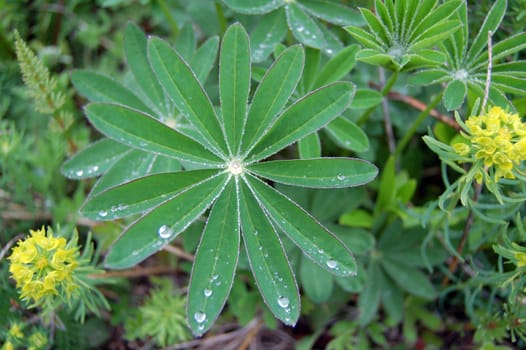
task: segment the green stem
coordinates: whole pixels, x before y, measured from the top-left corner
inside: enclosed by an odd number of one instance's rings
[[[418,116],[413,123],[409,129],[398,144],[395,151],[395,158],[399,158],[402,152],[409,142],[415,133],[417,129],[430,113],[442,99],[443,92],[440,92],[435,98]]]
[[[394,72],[380,92],[381,93],[383,97],[387,96],[393,86],[396,82],[398,78],[399,73],[398,72]],[[357,123],[358,125],[362,125],[367,122],[370,117],[370,116],[377,106],[373,106],[365,111],[359,119],[358,119]]]
[[[227,28],[227,22],[224,13],[223,9],[219,1],[216,1],[215,4],[216,11],[219,24],[220,30],[221,35],[224,34]]]
[[[172,15],[169,7],[165,0],[158,0],[159,5],[170,26],[174,36],[177,36],[179,32],[179,28],[175,19]]]

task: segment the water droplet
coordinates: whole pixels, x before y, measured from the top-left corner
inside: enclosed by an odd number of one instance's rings
[[[346,176],[342,174],[338,174],[337,177],[338,180],[342,181],[346,179]]]
[[[77,170],[75,173],[75,175],[79,177],[83,175],[84,173],[84,171],[82,170]]]
[[[97,214],[101,217],[106,217],[108,214],[108,212],[103,210],[101,211]]]
[[[203,294],[204,292],[205,297],[210,297],[212,294],[212,290],[208,289],[204,289]]]
[[[278,303],[280,307],[285,308],[287,308],[289,306],[290,302],[288,298],[286,297],[279,297],[278,299]]]
[[[198,326],[198,330],[200,331],[204,330],[204,325],[202,324]]]
[[[324,254],[324,250],[322,249],[318,249],[318,253],[320,254]]]
[[[302,32],[306,29],[302,26],[301,26],[297,28],[298,32]]]
[[[118,205],[117,209],[120,211],[124,210],[128,208],[128,206],[122,203]]]
[[[330,55],[334,52],[333,51],[332,49],[326,49],[326,53]]]
[[[211,279],[213,281],[217,280],[217,279],[220,277],[216,274],[212,276]]]
[[[254,231],[254,236],[257,236],[258,235],[258,231],[256,231],[258,230]]]
[[[206,319],[206,314],[205,314],[202,312],[198,312],[194,313],[194,318],[196,322],[200,324],[204,322]]]
[[[326,263],[329,268],[333,269],[337,266],[337,262],[334,260],[328,260]]]
[[[91,172],[97,172],[99,170],[99,166],[94,166],[91,170]]]
[[[158,229],[158,233],[159,237],[164,239],[168,238],[173,234],[173,230],[168,226],[167,225],[163,225]]]

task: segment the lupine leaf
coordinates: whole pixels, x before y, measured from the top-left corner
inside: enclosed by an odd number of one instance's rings
[[[348,106],[351,101],[355,91],[354,85],[346,82],[337,82],[316,90],[299,100],[282,113],[273,124],[269,131],[264,135],[251,152],[252,156],[248,160],[259,160],[275,153],[305,136],[321,128],[342,113]]]
[[[298,145],[298,149],[300,158],[303,159],[316,158],[321,157],[321,146],[320,139],[318,133],[313,133],[299,140]]]
[[[293,325],[297,322],[300,311],[300,299],[297,285],[292,271],[282,245],[273,227],[265,213],[261,209],[245,184],[241,182],[240,193],[241,222],[244,244],[255,281],[266,304],[275,316],[287,324]]]
[[[120,104],[128,106],[149,114],[155,115],[153,111],[148,107],[144,103],[140,98],[136,96],[133,92],[111,78],[101,74],[85,70],[76,70],[71,73],[71,79],[76,89],[79,93],[87,98],[92,102],[106,102]]]
[[[349,27],[345,27],[345,30],[350,33],[353,37],[355,39],[367,48],[371,48],[375,49],[379,51],[383,51],[384,47],[383,42],[379,40],[379,38],[361,28],[352,26],[347,26]]]
[[[166,172],[176,172],[181,170],[181,165],[176,159],[133,149],[129,149],[124,155],[113,164],[95,184],[90,193],[90,197],[106,189],[132,180],[144,176],[155,173]]]
[[[195,335],[201,335],[210,328],[221,311],[230,293],[234,278],[239,254],[240,240],[240,227],[238,202],[234,181],[230,181],[216,201],[210,213],[197,250],[194,262],[189,286],[187,312],[189,325]]]
[[[287,30],[287,24],[284,11],[280,9],[262,17],[259,23],[251,33],[250,40],[252,59],[255,62],[261,62],[267,58],[271,54],[278,44],[282,41],[286,34]]]
[[[254,95],[247,119],[247,123],[243,137],[242,149],[245,151],[258,139],[266,132],[278,113],[283,109],[296,87],[302,72],[304,59],[304,53],[301,47],[297,46],[293,46],[282,52],[264,76]]]
[[[338,117],[326,126],[325,129],[338,144],[343,148],[358,152],[365,152],[369,147],[369,139],[363,130],[355,123],[343,117]]]
[[[357,89],[353,100],[350,106],[351,109],[363,109],[372,107],[376,106],[381,103],[383,97],[381,93],[375,90],[369,89]]]
[[[315,303],[323,303],[329,300],[333,292],[334,283],[333,282],[333,276],[329,274],[323,269],[309,259],[301,259],[300,271],[299,272],[304,293]]]
[[[366,325],[372,320],[378,309],[383,285],[383,273],[378,262],[373,260],[369,265],[367,272],[367,278],[365,286],[358,301],[359,314],[358,318],[360,325]]]
[[[307,47],[305,50],[305,65],[301,79],[299,84],[297,92],[303,95],[311,91],[313,87],[314,82],[318,75],[321,57],[321,51],[319,50]]]
[[[328,158],[311,159],[279,160],[253,164],[247,167],[248,170],[260,176],[270,180],[291,185],[298,186],[320,188],[336,188],[356,186],[370,182],[376,177],[378,170],[375,166],[365,160],[346,158]]]
[[[501,41],[495,44],[492,48],[492,58],[494,62],[511,55],[522,50],[526,47],[526,32],[521,32],[523,33],[516,34]],[[483,69],[487,67],[488,61],[488,52],[484,51],[479,55],[474,63],[473,69]]]
[[[369,10],[365,8],[360,8],[360,11],[366,22],[370,30],[369,32],[372,33],[376,36],[376,40],[384,43],[388,43],[392,41],[391,34],[385,24],[381,22],[377,16]]]
[[[229,176],[225,174],[201,183],[182,192],[171,200],[156,207],[130,225],[112,245],[105,261],[105,265],[109,268],[121,269],[131,267],[142,261],[166,245],[200,216],[213,202],[221,192]]]
[[[272,219],[275,224],[303,251],[305,255],[326,270],[335,275],[347,276],[356,275],[356,263],[353,256],[346,246],[324,227],[305,211],[283,195],[259,180],[251,176],[246,176],[246,180],[254,195],[259,200],[260,204]]]
[[[459,108],[464,100],[467,93],[467,88],[466,83],[458,80],[452,80],[447,86],[444,92],[443,101],[444,101],[444,105],[448,111],[450,111]]]
[[[436,297],[436,292],[433,286],[426,276],[420,271],[410,266],[401,263],[388,257],[383,257],[380,261],[382,266],[399,287],[407,291],[412,294],[428,300]]]
[[[238,12],[246,14],[264,14],[272,11],[280,7],[284,4],[285,0],[223,0],[224,3],[229,7]]]
[[[190,62],[190,64],[196,76],[202,85],[204,84],[208,76],[214,65],[216,59],[219,46],[219,39],[217,36],[213,36],[201,45],[194,54]]]
[[[339,26],[352,25],[362,25],[363,21],[359,14],[350,8],[337,3],[337,2],[325,0],[302,0],[297,3],[312,15]]]
[[[219,155],[223,155],[228,153],[227,147],[223,137],[222,130],[211,102],[192,70],[179,54],[170,47],[168,43],[158,38],[151,38],[148,43],[148,49],[150,62],[157,77],[178,109],[203,137],[203,140],[207,142],[207,147],[215,153]]]
[[[147,40],[145,35],[135,24],[129,24],[126,28],[124,44],[124,48],[126,53],[127,63],[137,83],[139,88],[149,100],[158,113],[162,114],[168,112],[166,105],[165,96],[163,90],[155,76],[152,70],[148,60],[146,48],[147,44]]]
[[[222,117],[226,138],[231,152],[234,156],[238,154],[247,114],[246,108],[250,86],[250,57],[248,36],[243,27],[239,24],[233,24],[225,33],[221,47],[219,71],[219,80]]]
[[[355,63],[355,56],[359,49],[358,45],[351,45],[348,46],[333,57],[326,63],[318,74],[313,86],[314,88],[318,88],[329,83],[336,81],[342,78],[349,73],[350,70],[354,67]]]
[[[90,198],[80,210],[83,216],[97,220],[111,220],[128,216],[134,214],[144,212],[149,209],[171,199],[184,190],[198,183],[206,180],[218,173],[218,170],[210,170],[199,170],[170,173],[164,173],[143,177],[106,190]]]
[[[129,150],[129,147],[110,139],[105,138],[91,144],[73,156],[64,163],[60,171],[67,177],[73,179],[82,179],[96,176],[102,174],[108,169]]]
[[[288,4],[285,8],[289,27],[296,39],[307,46],[315,48],[322,49],[327,45],[327,43],[321,30],[318,25],[308,14],[304,12],[298,4],[293,2]]]
[[[190,22],[186,22],[183,26],[178,35],[174,46],[176,47],[178,52],[185,61],[189,62],[193,55],[195,51],[196,47],[196,40],[193,26]]]
[[[91,123],[105,135],[135,148],[157,153],[192,162],[211,164],[216,164],[223,162],[198,143],[163,124],[153,118],[139,112],[119,105],[92,103],[86,107],[86,114]]]

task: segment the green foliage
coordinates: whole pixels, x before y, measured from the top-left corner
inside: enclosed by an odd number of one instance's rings
[[[145,299],[143,304],[136,309],[131,317],[127,318],[125,325],[126,339],[143,339],[151,337],[157,346],[165,348],[170,345],[189,340],[191,337],[190,332],[186,325],[185,312],[186,299],[174,291],[173,285],[170,280],[164,279],[154,279],[155,287],[150,291],[150,295]]]

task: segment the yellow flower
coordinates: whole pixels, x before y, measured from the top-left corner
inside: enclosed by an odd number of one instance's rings
[[[12,324],[8,332],[8,336],[10,337],[20,339],[18,338],[23,338],[24,335],[23,334],[21,326],[17,323],[13,323],[15,324]]]
[[[3,344],[3,345],[1,349],[4,350],[15,350],[15,348],[13,344],[11,342],[7,341]]]
[[[516,264],[518,268],[526,266],[526,253],[517,251],[515,252],[514,253],[514,257],[516,260]]]
[[[42,301],[59,295],[63,297],[69,298],[72,290],[76,289],[76,284],[73,279],[76,267],[79,265],[78,259],[79,255],[77,248],[68,248],[66,240],[61,237],[54,237],[51,229],[46,230],[43,228],[39,230],[30,230],[30,236],[23,241],[19,241],[9,258],[10,262],[9,270],[11,275],[20,291],[20,297],[24,300],[31,300],[37,303]]]
[[[518,169],[522,161],[526,160],[526,123],[522,122],[518,115],[508,113],[499,107],[492,107],[487,113],[479,116],[472,116],[467,119],[465,123],[467,128],[465,137],[466,137],[470,145],[463,145],[459,143],[454,144],[453,148],[457,154],[465,157],[471,154],[475,161],[482,160],[485,167],[489,168],[493,167],[495,174],[495,183],[502,178],[507,178],[511,179],[515,178],[514,171]],[[477,174],[476,178],[479,183],[482,179],[482,174]]]

